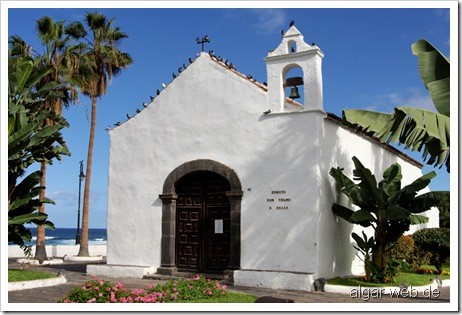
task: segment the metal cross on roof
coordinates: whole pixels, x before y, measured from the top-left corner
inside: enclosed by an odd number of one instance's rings
[[[204,44],[206,43],[210,43],[210,39],[209,39],[208,35],[206,35],[202,38],[197,37],[196,39],[196,42],[197,44],[201,44],[201,51],[204,52]]]

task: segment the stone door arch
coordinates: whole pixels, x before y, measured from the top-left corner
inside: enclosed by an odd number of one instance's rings
[[[158,273],[172,275],[177,271],[175,252],[176,228],[176,201],[178,197],[175,190],[175,184],[184,176],[191,173],[201,171],[209,171],[220,175],[226,179],[230,185],[230,191],[226,192],[230,205],[230,256],[228,270],[235,270],[240,268],[240,225],[241,201],[243,193],[241,183],[235,171],[225,165],[215,161],[206,159],[201,159],[184,163],[172,171],[167,177],[163,186],[163,192],[159,196],[163,203],[162,210],[162,227],[161,250],[161,266],[157,271]]]

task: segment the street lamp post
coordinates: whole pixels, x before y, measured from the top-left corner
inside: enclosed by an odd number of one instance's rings
[[[81,239],[80,232],[80,211],[81,191],[81,184],[82,182],[85,178],[85,176],[83,172],[83,160],[79,162],[80,164],[79,184],[78,202],[77,221],[76,241],[75,245],[80,244],[80,237]]]

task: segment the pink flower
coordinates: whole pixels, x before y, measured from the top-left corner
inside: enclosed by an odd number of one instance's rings
[[[103,293],[99,293],[98,296],[98,297],[102,297],[103,295]]]
[[[111,291],[110,302],[113,303],[117,302],[117,299],[115,298],[115,294],[116,293],[112,292]]]
[[[92,303],[96,301],[96,298],[93,298],[89,300],[88,299],[87,303]]]
[[[208,290],[207,293],[208,295],[212,295],[214,293],[210,290]]]

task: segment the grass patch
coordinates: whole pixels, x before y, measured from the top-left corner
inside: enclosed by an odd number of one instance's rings
[[[115,284],[105,280],[95,278],[86,282],[84,285],[75,286],[67,295],[57,302],[70,303],[156,303],[252,303],[257,299],[254,296],[237,292],[228,292],[227,286],[211,279],[207,279],[202,275],[197,275],[192,278],[171,280],[164,283],[156,285],[150,285],[145,289],[131,289],[125,288],[123,284],[119,282]]]
[[[256,300],[255,296],[243,293],[233,292],[228,291],[226,295],[226,296],[217,297],[215,298],[201,299],[189,301],[180,301],[177,303],[252,303]]]
[[[414,286],[419,286],[431,284],[433,280],[438,276],[443,279],[449,279],[451,275],[442,275],[420,274],[412,271],[410,272],[402,272],[397,276],[395,281],[390,283],[372,283],[363,281],[361,277],[347,278],[339,278],[339,277],[327,280],[328,284],[336,285],[370,287],[379,287],[394,286],[398,286],[403,283]],[[436,267],[428,265],[424,265],[422,268],[436,271]],[[443,265],[443,270],[449,273],[450,269],[449,265]]]
[[[8,270],[8,282],[12,282],[27,281],[43,279],[54,278],[56,277],[56,274],[46,272],[31,270],[24,270],[10,269],[12,270]]]

